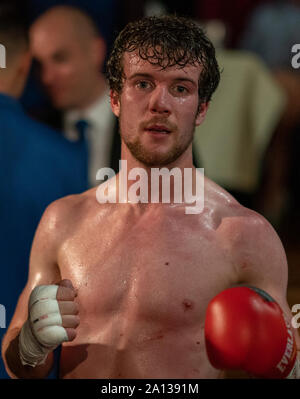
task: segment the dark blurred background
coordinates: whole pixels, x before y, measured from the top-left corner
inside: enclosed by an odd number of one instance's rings
[[[299,161],[300,149],[300,68],[292,68],[292,46],[300,41],[300,1],[284,0],[188,0],[184,1],[174,0],[88,0],[80,1],[28,0],[21,3],[30,24],[51,6],[60,4],[77,6],[91,15],[106,43],[108,53],[117,34],[128,22],[146,15],[156,15],[171,13],[191,17],[202,25],[216,46],[218,59],[222,70],[221,83],[213,98],[207,118],[203,125],[196,129],[194,147],[198,164],[203,167],[206,175],[229,191],[244,205],[253,209],[266,217],[278,233],[286,250],[289,266],[288,302],[291,306],[300,302],[300,205],[300,165]],[[52,106],[39,81],[33,65],[21,102],[28,114],[36,118],[41,108],[46,109]]]

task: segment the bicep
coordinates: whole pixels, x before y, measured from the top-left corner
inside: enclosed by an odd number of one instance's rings
[[[288,266],[285,252],[282,244],[277,234],[272,227],[266,221],[262,221],[252,232],[251,227],[246,241],[241,244],[237,266],[239,283],[253,286],[261,289],[267,293],[277,302],[284,314],[286,319],[291,326],[294,332],[297,347],[300,348],[300,341],[297,329],[293,328],[292,320],[293,316],[287,301],[288,271]]]

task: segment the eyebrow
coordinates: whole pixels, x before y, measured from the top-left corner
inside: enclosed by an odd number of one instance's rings
[[[135,73],[129,77],[128,76],[128,80],[132,80],[139,77],[140,78],[148,78],[153,79],[153,77],[151,74],[145,73]],[[178,82],[188,82],[192,84],[196,87],[197,85],[197,83],[193,80],[189,78],[183,77],[176,77],[178,78],[174,78],[173,81]]]

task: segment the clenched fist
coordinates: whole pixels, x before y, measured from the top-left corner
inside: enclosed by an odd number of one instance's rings
[[[28,319],[21,329],[19,340],[19,344],[20,358],[23,365],[29,365],[33,367],[44,363],[49,353],[63,342],[68,341],[72,341],[76,336],[76,329],[79,325],[78,306],[74,300],[77,295],[70,280],[63,280],[57,285],[41,285],[34,288],[29,298],[28,311]]]

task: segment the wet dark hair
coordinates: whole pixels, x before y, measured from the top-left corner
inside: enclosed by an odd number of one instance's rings
[[[125,52],[132,52],[137,51],[140,57],[154,65],[158,65],[163,69],[176,65],[182,68],[188,65],[201,65],[203,69],[200,75],[198,87],[199,103],[208,102],[219,84],[220,76],[219,68],[216,60],[214,47],[201,28],[193,21],[184,17],[180,17],[172,15],[157,17],[147,17],[137,21],[129,23],[119,34],[114,43],[107,65],[106,73],[110,88],[118,93],[121,93],[125,76],[123,70],[123,56]]]

